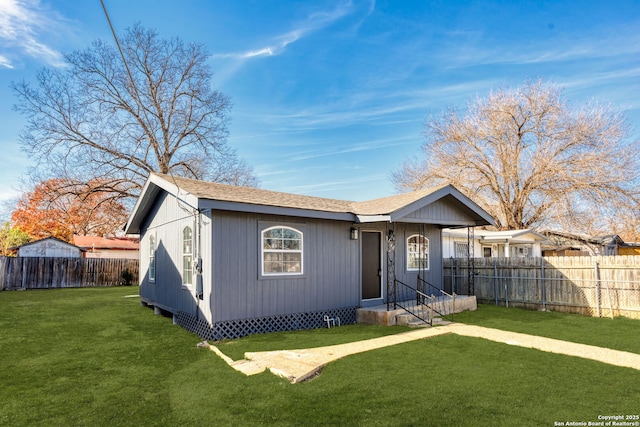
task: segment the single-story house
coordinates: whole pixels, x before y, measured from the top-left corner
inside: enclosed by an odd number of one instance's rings
[[[616,234],[597,236],[593,236],[555,231],[545,231],[548,241],[543,248],[543,256],[613,256],[618,255],[619,248],[625,246],[624,241]]]
[[[139,259],[139,237],[119,237],[111,235],[99,236],[84,236],[74,235],[74,244],[79,247],[85,250],[84,255],[85,258],[120,259]]]
[[[475,229],[470,235],[466,229],[448,229],[443,229],[443,257],[448,258],[466,258],[469,254],[469,242],[473,240],[472,253],[475,258],[532,257],[542,257],[541,244],[546,241],[547,237],[535,231],[528,229],[501,231],[496,231],[480,229]]]
[[[354,323],[356,308],[383,304],[388,301],[389,280],[416,284],[418,275],[441,290],[443,273],[441,228],[446,227],[470,227],[493,224],[491,216],[451,185],[362,202],[352,202],[226,185],[154,173],[149,176],[125,227],[126,234],[140,234],[140,294],[143,305],[153,306],[157,311],[173,313],[175,322],[207,339],[217,339],[271,331],[321,327],[325,316],[340,317],[343,323]]]
[[[83,249],[77,246],[54,237],[48,237],[10,248],[17,251],[17,257],[67,257],[78,258],[82,257]]]

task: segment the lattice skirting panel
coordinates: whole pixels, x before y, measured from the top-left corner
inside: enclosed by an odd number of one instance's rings
[[[182,327],[187,330],[198,335],[201,339],[211,339],[212,331],[212,327],[206,320],[202,319],[196,319],[196,317],[190,314],[179,311],[175,316],[175,322]]]
[[[179,312],[176,316],[176,323],[189,331],[197,334],[200,338],[210,340],[233,339],[252,334],[256,334],[292,330],[315,329],[328,326],[325,318],[334,319],[330,326],[338,325],[338,317],[341,325],[356,323],[356,307],[347,307],[345,308],[274,316],[219,322],[212,325],[203,320],[198,320],[190,314]]]

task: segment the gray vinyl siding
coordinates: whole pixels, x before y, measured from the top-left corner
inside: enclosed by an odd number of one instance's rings
[[[174,313],[181,311],[197,316],[198,309],[195,298],[195,286],[185,290],[182,285],[182,230],[187,225],[195,229],[195,218],[193,214],[185,210],[177,204],[174,197],[161,193],[149,213],[142,228],[143,232],[141,236],[141,255],[140,270],[141,274],[140,293],[142,300],[150,304]],[[156,239],[156,263],[155,282],[149,281],[149,237],[152,233]]]
[[[421,222],[433,224],[448,225],[476,225],[471,217],[465,214],[460,202],[452,196],[447,196],[418,210],[411,212],[401,219],[402,221],[415,222]]]
[[[403,282],[412,286],[416,286],[418,273],[422,276],[424,280],[437,287],[442,290],[442,272],[443,265],[442,256],[441,231],[439,227],[432,225],[406,224],[401,224],[396,229],[396,277]],[[429,239],[429,269],[420,271],[407,271],[406,241],[408,237],[415,234],[422,234]]]
[[[213,315],[213,322],[305,312],[360,305],[359,261],[359,250],[358,241],[349,240],[351,223],[347,222],[218,211],[212,213],[212,226],[213,258],[211,311]],[[276,224],[291,227],[303,231],[303,244],[304,270],[302,276],[261,276],[261,230]]]
[[[197,220],[190,207],[178,203],[174,197],[161,191],[141,227],[141,268],[140,291],[143,301],[174,313],[185,312],[210,323],[350,307],[361,305],[361,241],[350,239],[352,222],[265,214],[211,210],[205,210],[201,215],[204,300],[196,300],[194,285],[186,290],[182,285],[182,230],[187,225],[193,228],[195,260]],[[435,225],[422,225],[409,218],[409,222],[359,224],[358,230],[382,231],[382,252],[383,282],[387,279],[386,234],[389,228],[394,229],[396,240],[396,276],[400,280],[415,287],[418,271],[406,271],[406,239],[409,235],[424,233],[429,240],[429,270],[422,272],[427,281],[438,287],[442,287],[442,253],[440,228]],[[261,231],[275,224],[295,228],[303,233],[303,274],[290,276],[262,276]],[[427,206],[413,215],[414,219],[429,217],[430,221],[442,215],[464,222],[469,219],[457,213],[456,205],[445,200],[436,202],[436,207]],[[156,280],[151,284],[148,276],[150,234],[156,238]],[[385,299],[388,284],[384,282],[382,295]]]

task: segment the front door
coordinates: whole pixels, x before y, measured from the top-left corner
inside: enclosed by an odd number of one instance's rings
[[[362,280],[362,300],[382,298],[382,274],[381,251],[381,233],[377,232],[370,232],[364,231],[361,233],[362,239],[362,270],[361,274]]]

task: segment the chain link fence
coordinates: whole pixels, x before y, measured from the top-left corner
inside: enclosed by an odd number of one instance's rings
[[[459,294],[474,294],[478,302],[543,310],[572,312],[601,317],[623,316],[640,319],[640,256],[613,256],[609,257],[560,257],[538,258],[482,258],[470,260],[464,259],[444,259],[444,284],[445,290]]]

